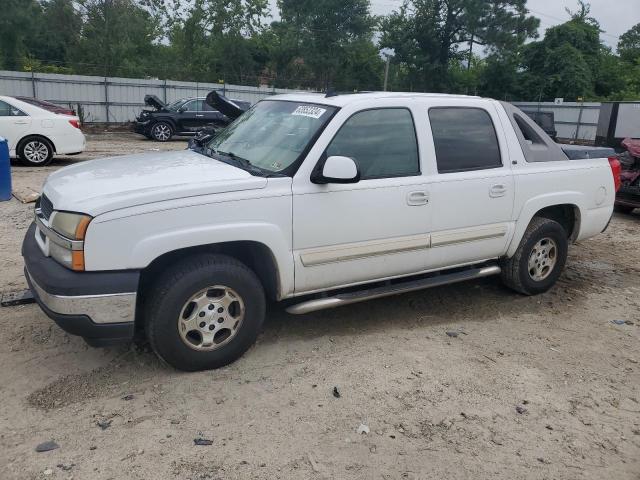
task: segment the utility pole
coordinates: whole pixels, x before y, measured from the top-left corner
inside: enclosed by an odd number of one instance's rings
[[[385,71],[383,91],[387,91],[388,81],[389,68],[390,64],[390,60],[391,56],[390,55],[386,55]]]

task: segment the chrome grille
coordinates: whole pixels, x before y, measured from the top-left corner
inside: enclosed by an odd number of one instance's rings
[[[40,197],[39,206],[40,210],[43,217],[48,221],[53,211],[53,205],[49,199],[44,194]]]

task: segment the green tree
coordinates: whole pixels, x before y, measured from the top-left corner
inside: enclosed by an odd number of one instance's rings
[[[640,57],[640,23],[637,24],[621,36],[618,45],[618,52],[622,60],[629,63],[636,63]]]
[[[452,91],[453,84],[451,68],[458,69],[456,63],[465,60],[469,66],[474,46],[479,45],[496,55],[507,50],[517,49],[526,39],[535,36],[539,21],[527,13],[526,0],[405,0],[401,7],[383,20],[381,46],[395,50],[396,60],[404,66],[409,75],[403,83],[411,88],[440,91]],[[468,45],[468,52],[461,51],[460,45]]]
[[[369,14],[370,4],[369,0],[278,0],[278,6],[280,11],[281,21],[271,26],[277,39],[278,50],[275,54],[277,61],[273,66],[288,73],[310,73],[309,83],[301,86],[324,88],[329,85],[340,90],[348,90],[356,88],[380,88],[380,81],[382,70],[382,61],[372,41],[373,29],[377,20]]]
[[[521,96],[525,95],[526,91],[535,92],[537,97],[547,100],[559,97],[575,100],[580,97],[593,99],[609,97],[624,87],[625,82],[621,73],[619,59],[600,40],[600,27],[597,21],[591,17],[589,4],[579,0],[577,12],[566,11],[572,16],[570,20],[560,25],[549,28],[541,41],[531,43],[525,47],[522,64],[524,68],[521,85],[528,90],[520,91]]]
[[[169,36],[173,61],[172,66],[178,68],[173,77],[200,81],[215,82],[220,79],[230,83],[257,83],[259,75],[266,64],[265,48],[259,39],[265,28],[264,21],[268,12],[268,4],[266,0],[196,0],[188,11],[185,18],[175,20]]]
[[[158,27],[158,20],[152,15],[146,3],[133,0],[80,0],[79,4],[84,20],[80,39],[71,54],[72,60],[76,71],[95,75],[116,76],[145,76],[153,74],[156,67],[154,57],[158,39],[161,34]]]
[[[40,4],[34,0],[3,0],[2,5],[2,12],[0,15],[0,67],[10,70],[17,70],[23,67],[24,61],[29,52],[28,45],[28,39],[32,37],[36,29],[35,27],[42,13]]]
[[[35,21],[37,27],[31,36],[26,40],[29,50],[29,54],[36,61],[55,67],[66,67],[70,59],[70,52],[78,46],[82,24],[82,17],[74,5],[73,0],[48,0],[42,2],[42,12]]]

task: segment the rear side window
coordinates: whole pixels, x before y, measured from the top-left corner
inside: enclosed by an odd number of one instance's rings
[[[502,166],[501,156],[496,133],[491,117],[485,110],[477,108],[438,107],[429,109],[429,115],[436,153],[438,173],[447,173],[497,168]]]
[[[25,113],[20,110],[17,108],[3,101],[0,101],[0,116],[25,116]]]
[[[514,114],[514,119],[524,138],[526,140],[534,144],[540,145],[544,147],[545,145],[543,141],[539,135],[535,131],[520,115]]]
[[[420,169],[416,135],[413,119],[409,110],[402,108],[382,108],[362,111],[355,114],[347,120],[333,139],[326,152],[327,156],[344,156],[352,158],[358,163],[362,179],[369,179],[420,175]]]

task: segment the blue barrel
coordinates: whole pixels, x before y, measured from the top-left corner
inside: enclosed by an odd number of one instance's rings
[[[8,143],[6,139],[0,137],[0,201],[6,201],[11,199],[12,192],[11,179],[11,169],[9,156]]]

